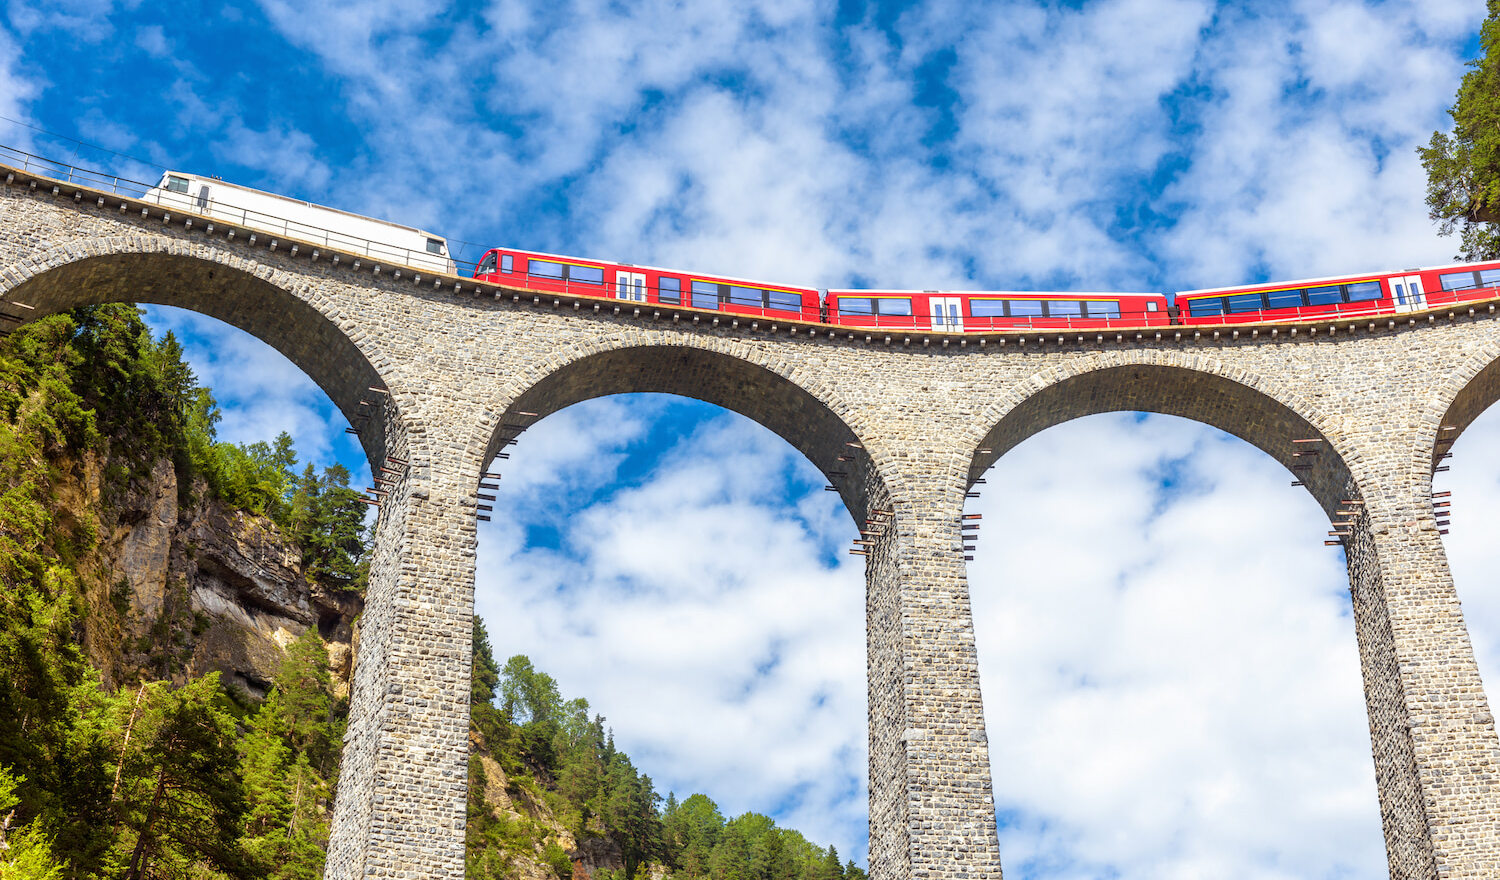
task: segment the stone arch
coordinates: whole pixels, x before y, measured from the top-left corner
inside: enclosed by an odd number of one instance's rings
[[[27,321],[85,305],[113,302],[136,302],[179,307],[221,320],[267,343],[303,370],[353,423],[361,408],[361,399],[373,396],[369,387],[387,387],[387,382],[356,338],[356,323],[302,278],[208,243],[165,236],[116,235],[89,239],[86,246],[66,245],[40,252],[0,270],[0,301],[23,302],[35,310],[24,312]],[[391,420],[388,412],[384,419],[372,417],[359,438],[369,460],[377,465],[386,449]]]
[[[871,506],[884,506],[898,490],[887,481],[884,468],[891,456],[855,410],[821,379],[796,373],[794,358],[789,365],[763,356],[752,347],[712,337],[685,342],[682,338],[647,333],[600,340],[564,359],[535,366],[498,388],[466,443],[476,464],[484,465],[529,423],[578,402],[616,394],[650,392],[671,394],[711,403],[749,418],[780,436],[832,479],[851,514],[859,521]],[[858,448],[866,454],[848,455]]]
[[[1475,420],[1500,399],[1500,341],[1486,340],[1481,346],[1458,363],[1433,389],[1432,395],[1418,416],[1416,443],[1412,447],[1412,472],[1430,475],[1439,462],[1439,458]]]
[[[1359,476],[1344,459],[1338,422],[1310,402],[1253,374],[1202,355],[1123,352],[1109,356],[1069,362],[1035,374],[989,406],[976,422],[989,430],[975,446],[969,473],[970,484],[984,473],[1002,454],[1032,435],[1063,422],[1094,414],[1123,411],[1144,411],[1192,419],[1230,433],[1267,453],[1302,482],[1329,516],[1357,484]],[[1317,438],[1322,443],[1298,444],[1292,441]]]

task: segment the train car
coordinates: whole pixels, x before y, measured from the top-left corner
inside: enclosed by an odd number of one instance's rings
[[[1083,293],[990,291],[969,292],[898,290],[827,290],[827,322],[850,327],[968,332],[1008,329],[1092,329],[1163,325],[1168,323],[1167,299],[1160,293]]]
[[[1177,294],[1175,305],[1181,310],[1181,323],[1189,325],[1308,321],[1340,317],[1359,317],[1402,313],[1500,296],[1500,261],[1329,277],[1278,283],[1187,291]]]
[[[434,272],[457,273],[445,238],[419,229],[184,172],[166,171],[157,185],[147,190],[143,198],[171,209],[197,213],[243,227],[360,254],[380,262],[406,265]]]
[[[754,317],[774,317],[812,322],[820,321],[819,295],[816,289],[622,263],[612,263],[538,252],[501,248],[487,250],[476,269],[475,279],[530,290],[695,308]]]

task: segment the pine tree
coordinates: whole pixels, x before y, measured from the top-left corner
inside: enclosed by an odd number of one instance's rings
[[[1418,150],[1428,175],[1427,203],[1431,218],[1439,222],[1441,235],[1460,231],[1461,249],[1458,258],[1468,260],[1493,259],[1500,255],[1500,165],[1500,0],[1488,0],[1488,15],[1481,30],[1482,57],[1470,62],[1470,71],[1463,76],[1451,114],[1455,125],[1451,133],[1435,132],[1427,147]]]
[[[218,674],[211,673],[174,691],[162,682],[148,687],[132,748],[125,755],[119,814],[132,836],[123,880],[140,880],[148,876],[185,876],[200,861],[232,876],[250,876],[239,842],[238,833],[245,806],[239,777],[234,724],[227,712]]]

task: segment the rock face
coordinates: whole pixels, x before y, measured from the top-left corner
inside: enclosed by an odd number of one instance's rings
[[[84,648],[112,685],[139,675],[180,680],[218,670],[227,684],[256,699],[264,696],[288,644],[315,625],[328,644],[335,689],[345,697],[356,644],[356,618],[364,606],[361,596],[310,582],[304,575],[299,550],[269,518],[229,508],[210,497],[202,484],[184,492],[171,461],[162,459],[145,475],[138,475],[123,488],[105,488],[101,463],[89,459],[73,470],[80,483],[61,495],[88,505],[99,524],[97,544],[87,565],[81,565],[92,606]]]

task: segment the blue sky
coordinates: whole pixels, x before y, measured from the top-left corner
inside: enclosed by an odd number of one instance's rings
[[[675,3],[383,0],[222,3],[64,0],[5,4],[0,30],[1,143],[149,180],[170,166],[437,230],[456,243],[502,244],[819,286],[1168,290],[1446,262],[1456,248],[1428,223],[1415,148],[1441,126],[1485,9],[1480,0],[1354,0],[854,3],[805,0]],[[970,571],[1007,877],[1020,878],[1334,878],[1382,876],[1384,861],[1344,573],[1316,507],[1261,453],[1196,423],[1127,414],[1089,418],[1045,432],[1002,458],[974,506],[987,523]],[[495,521],[481,531],[478,602],[502,652],[524,651],[612,721],[617,738],[664,790],[710,792],[728,812],[763,810],[860,859],[866,844],[862,571],[844,549],[854,527],[812,467],[781,440],[740,417],[689,401],[643,396],[590,401],[528,430],[508,462]],[[330,403],[292,366],[258,342],[205,318],[158,308],[150,320],[176,330],[225,408],[222,436],[245,443],[291,430],[303,455],[368,473]],[[1490,416],[1459,441],[1451,478],[1462,487],[1449,550],[1484,672],[1500,676],[1500,560],[1475,525],[1500,505],[1500,471],[1472,453],[1500,435]],[[1080,522],[1072,498],[1095,499]]]

